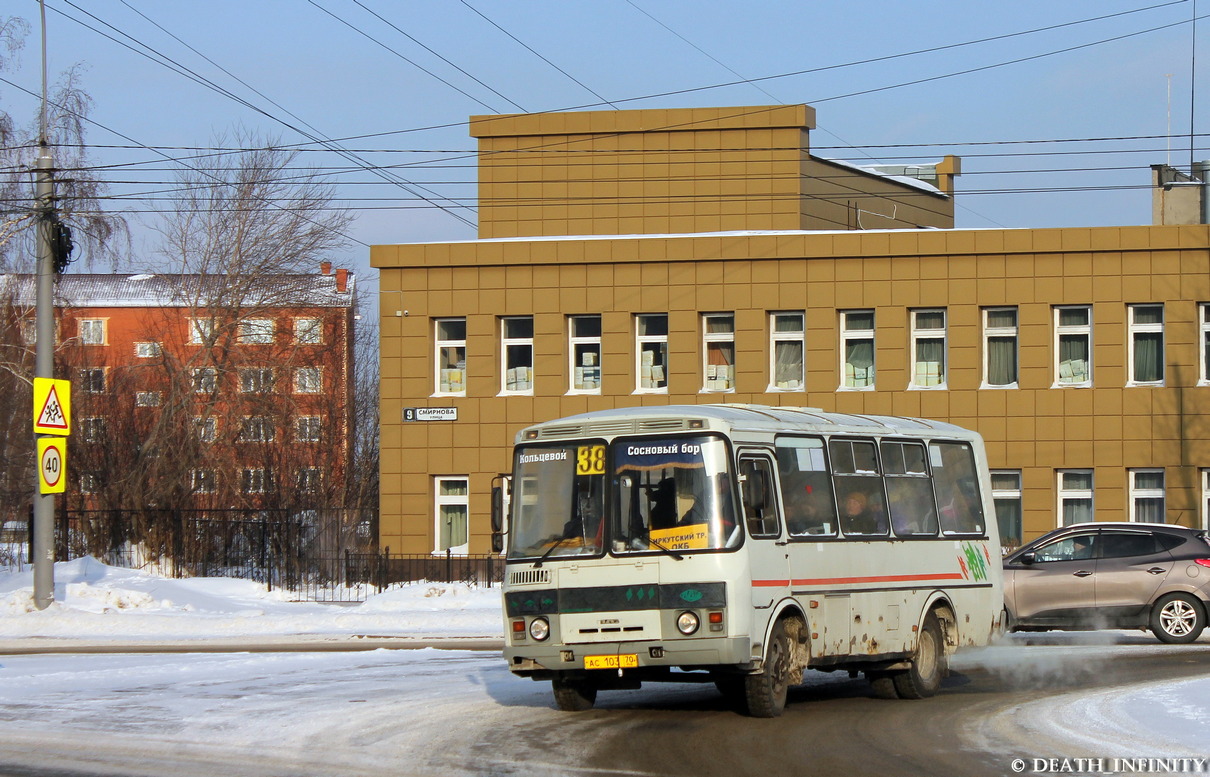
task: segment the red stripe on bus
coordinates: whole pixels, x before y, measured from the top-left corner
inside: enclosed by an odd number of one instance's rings
[[[891,575],[859,577],[826,578],[783,580],[753,580],[753,586],[762,587],[820,585],[899,582],[915,582],[933,580],[961,580],[966,579],[959,573],[928,573],[925,574]]]

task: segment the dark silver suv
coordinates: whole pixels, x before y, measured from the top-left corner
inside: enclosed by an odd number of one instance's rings
[[[1161,524],[1127,523],[1083,523],[1054,530],[1010,554],[1003,560],[1005,601],[1010,630],[1090,629],[1129,628],[1150,629],[1161,641],[1172,643],[1194,642],[1206,626],[1210,595],[1210,541],[1205,531]]]

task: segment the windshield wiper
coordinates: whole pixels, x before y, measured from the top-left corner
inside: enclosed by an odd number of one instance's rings
[[[645,531],[646,541],[673,558],[678,561],[684,561],[684,556],[669,548],[651,537],[650,529]]]
[[[542,564],[553,552],[557,548],[564,542],[569,539],[573,539],[571,535],[564,534],[556,539],[550,547],[534,563],[534,568],[540,568]]]

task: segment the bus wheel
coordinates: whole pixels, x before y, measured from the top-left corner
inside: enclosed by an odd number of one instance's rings
[[[561,677],[557,677],[552,680],[552,687],[557,709],[561,711],[573,712],[586,711],[593,708],[597,694],[597,688],[590,680]]]
[[[784,620],[778,620],[774,625],[768,644],[764,666],[760,673],[744,676],[745,690],[748,712],[751,716],[767,718],[781,716],[787,699],[792,657],[792,646],[786,630]]]
[[[892,673],[883,671],[870,671],[865,673],[871,687],[874,697],[881,699],[899,699],[898,691],[895,686]]]
[[[943,639],[939,622],[935,614],[931,612],[926,616],[918,638],[917,651],[909,669],[896,672],[893,676],[894,686],[901,698],[910,699],[919,699],[933,696],[940,687],[942,678],[945,673],[945,656]]]

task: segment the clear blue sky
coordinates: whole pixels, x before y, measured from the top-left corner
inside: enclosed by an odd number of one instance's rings
[[[473,114],[555,110],[613,101],[620,109],[809,103],[818,109],[812,144],[823,155],[854,160],[933,160],[949,152],[964,157],[958,200],[958,226],[975,228],[1139,224],[1150,221],[1149,164],[1189,165],[1194,0],[1159,5],[1159,0],[1020,0],[1011,3],[881,0],[773,0],[742,3],[711,0],[432,0],[425,2],[333,0],[47,0],[51,72],[83,62],[85,85],[96,103],[87,140],[100,146],[188,147],[205,146],[237,126],[291,144],[308,140],[271,116],[330,138],[376,135],[343,143],[369,165],[409,164],[396,172],[406,180],[469,207],[452,211],[474,222],[474,145],[464,122]],[[351,233],[364,245],[474,238],[468,224],[361,169],[331,179],[359,216]],[[38,91],[38,5],[32,0],[7,6],[33,27],[18,68],[2,75],[29,90]],[[261,109],[262,113],[181,76],[73,20],[78,20],[136,47],[125,35],[228,89]],[[109,171],[115,196],[147,192],[168,178],[161,164]],[[1210,18],[1198,21],[1197,83],[1210,96]],[[97,147],[92,161],[114,165],[162,158],[146,149]],[[17,119],[34,115],[35,100],[0,82],[0,101]],[[336,263],[355,268],[371,284],[367,247],[354,244]],[[1141,9],[1153,9],[965,46],[959,44]],[[307,151],[304,160],[322,168],[351,166],[333,153]],[[980,145],[974,143],[1130,137],[1116,142]],[[1196,104],[1195,132],[1210,132],[1209,96]],[[154,199],[114,203],[135,211],[156,207]],[[264,95],[256,94],[184,45],[190,46]],[[1195,159],[1210,158],[1205,138],[1196,138]],[[950,48],[849,66],[838,66],[940,47]],[[138,222],[153,216],[135,212],[137,251],[144,248]],[[745,78],[767,80],[708,89]],[[907,143],[907,148],[852,148]]]

